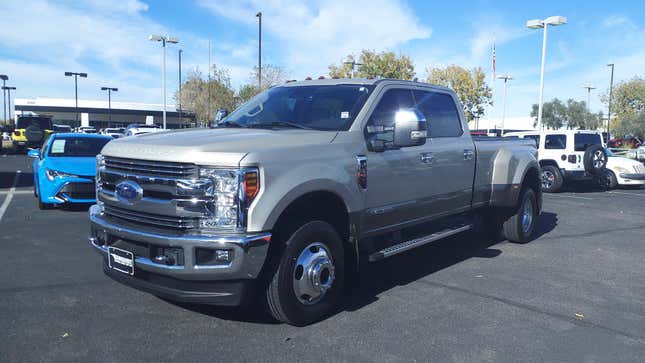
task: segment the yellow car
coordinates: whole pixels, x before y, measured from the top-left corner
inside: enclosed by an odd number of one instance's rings
[[[11,136],[12,143],[16,151],[21,151],[27,148],[39,148],[43,143],[53,132],[52,118],[48,116],[20,116],[17,121],[16,127],[12,133]]]

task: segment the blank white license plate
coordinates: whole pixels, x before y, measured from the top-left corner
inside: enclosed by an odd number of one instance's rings
[[[121,249],[113,247],[108,247],[108,266],[112,269],[126,274],[133,275],[134,273],[134,253]]]

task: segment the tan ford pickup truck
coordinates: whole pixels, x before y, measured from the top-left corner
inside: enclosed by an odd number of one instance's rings
[[[289,83],[264,91],[210,128],[156,133],[111,141],[97,158],[96,203],[90,210],[92,246],[100,253],[104,272],[117,281],[174,301],[221,305],[238,305],[259,294],[275,319],[295,325],[309,324],[330,314],[341,300],[344,284],[363,262],[377,261],[452,235],[480,227],[516,242],[530,241],[541,206],[541,178],[533,140],[472,139],[458,99],[452,90],[424,83],[397,80],[333,79]]]

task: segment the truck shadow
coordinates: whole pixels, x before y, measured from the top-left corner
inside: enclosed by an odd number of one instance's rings
[[[398,286],[410,284],[427,276],[471,258],[494,258],[500,255],[503,251],[492,247],[503,241],[486,239],[482,238],[475,233],[467,233],[432,243],[376,263],[364,265],[359,275],[353,279],[349,279],[344,298],[344,303],[333,315],[343,311],[356,311],[377,301],[381,294]],[[265,324],[277,324],[261,306],[262,297],[258,295],[252,301],[251,305],[244,307],[233,308],[202,305],[172,303],[178,306],[198,313],[226,320]],[[548,234],[556,227],[558,221],[556,213],[542,212],[536,223],[535,238],[532,243],[543,235]]]

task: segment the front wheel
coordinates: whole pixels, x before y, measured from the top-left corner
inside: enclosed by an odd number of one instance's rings
[[[538,212],[537,201],[535,193],[532,189],[526,189],[521,195],[519,204],[513,214],[504,221],[503,228],[504,236],[511,242],[525,243],[530,241],[534,230]]]
[[[274,274],[266,292],[267,303],[271,314],[275,319],[292,325],[303,326],[319,320],[331,313],[336,307],[339,301],[344,281],[344,252],[342,243],[338,234],[330,224],[322,221],[313,221],[305,224],[296,230],[289,238],[287,242],[277,270]]]
[[[609,190],[614,189],[618,186],[618,181],[616,175],[610,170],[606,170],[604,174],[602,179],[604,183],[603,183],[605,187]]]

